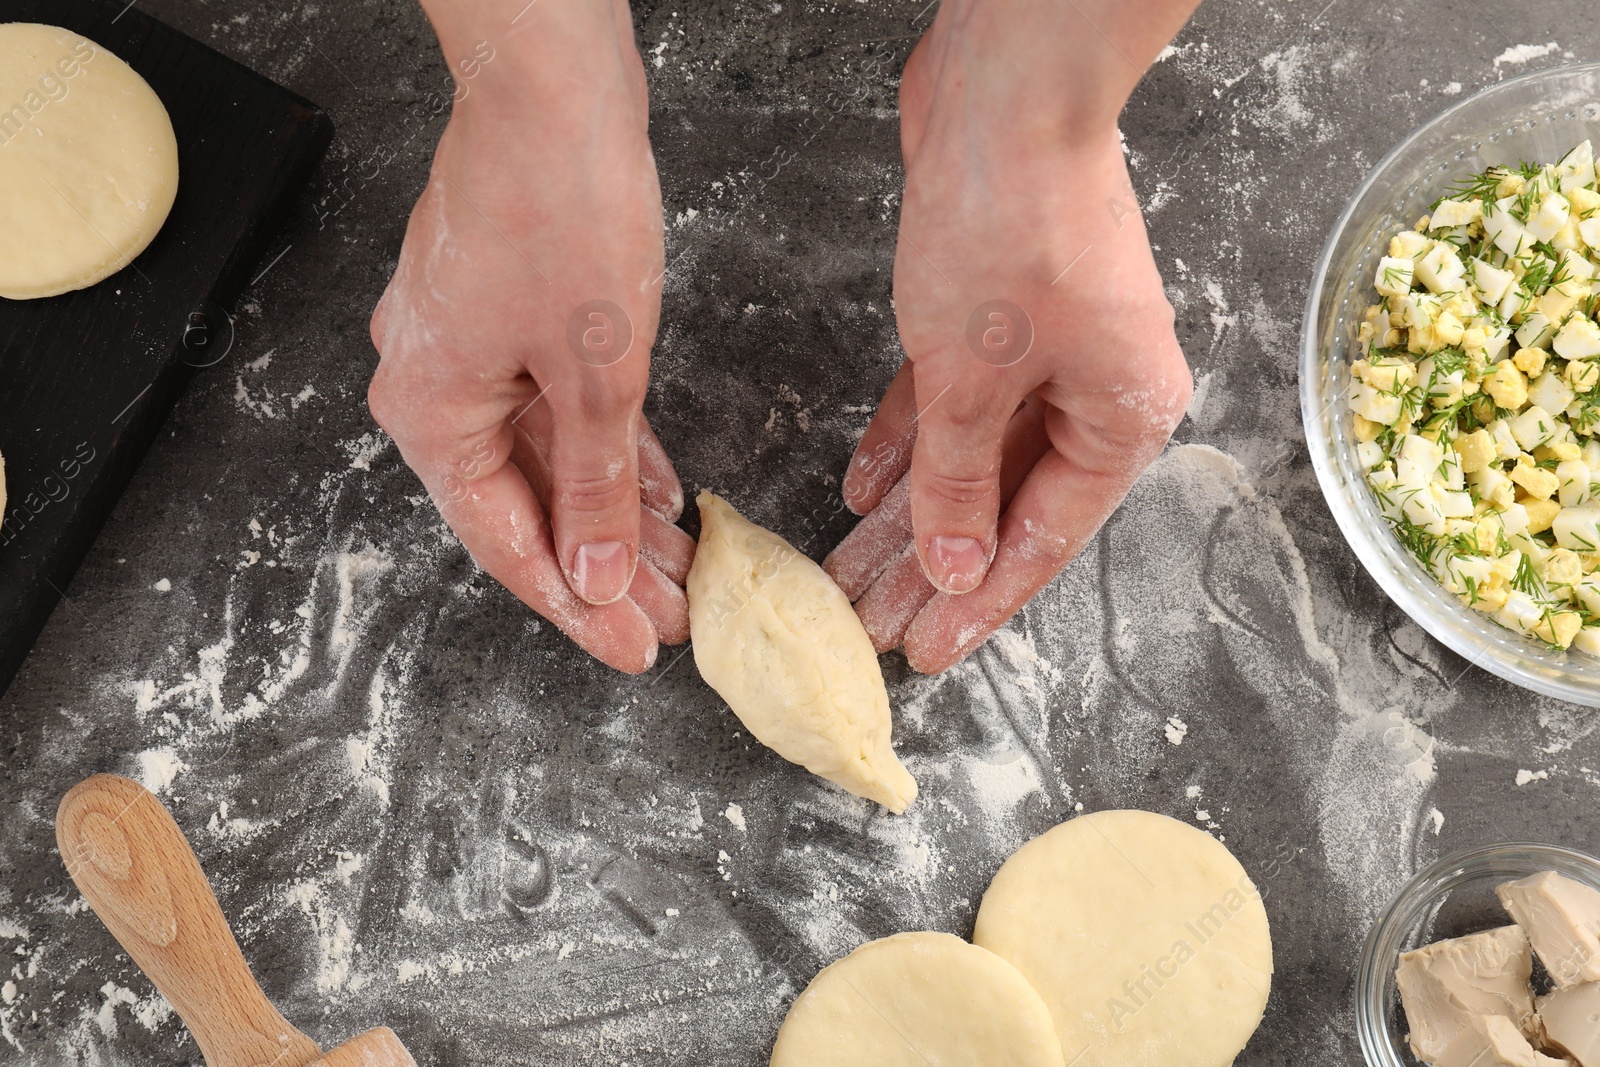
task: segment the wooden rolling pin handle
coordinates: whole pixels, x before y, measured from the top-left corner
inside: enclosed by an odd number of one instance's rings
[[[329,1051],[320,1059],[313,1062],[309,1067],[417,1067],[416,1062],[392,1030],[386,1027],[376,1027]]]
[[[253,978],[195,856],[169,812],[152,794],[130,779],[101,774],[78,784],[62,799],[56,822],[58,846],[71,877],[105,925],[183,1018],[210,1067],[301,1067],[322,1055],[316,1044],[291,1026],[266,998]]]

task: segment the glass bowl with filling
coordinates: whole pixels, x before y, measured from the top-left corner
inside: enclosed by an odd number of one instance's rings
[[[1318,266],[1307,308],[1301,355],[1302,408],[1312,462],[1341,532],[1378,583],[1422,627],[1469,661],[1528,688],[1585,704],[1600,705],[1600,320],[1600,197],[1591,138],[1600,133],[1600,63],[1536,73],[1491,87],[1438,116],[1402,142],[1367,176],[1333,230]]]

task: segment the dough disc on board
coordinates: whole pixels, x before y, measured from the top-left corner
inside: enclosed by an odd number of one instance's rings
[[[1075,818],[1030,841],[1002,865],[980,906],[973,941],[1011,962],[1039,991],[1054,1017],[1063,1050],[1076,1067],[1224,1067],[1234,1061],[1262,1020],[1273,971],[1268,921],[1259,893],[1229,849],[1202,831],[1162,815],[1137,811],[1105,811]]]
[[[868,943],[820,972],[792,1007],[777,1038],[770,1067],[1063,1067],[1063,1058],[1049,1013],[1039,996],[1013,967],[991,953],[948,934],[923,932],[902,934]]]
[[[67,30],[31,23],[0,24],[0,298],[23,299],[51,296],[93,285],[123,268],[145,249],[163,225],[174,200],[178,181],[177,145],[170,119],[156,94],[142,78],[109,51]]]

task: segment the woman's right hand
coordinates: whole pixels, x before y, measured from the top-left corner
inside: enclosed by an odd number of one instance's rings
[[[664,267],[662,203],[648,136],[644,74],[623,5],[528,6],[512,25],[517,7],[471,2],[429,5],[448,59],[486,42],[493,52],[456,105],[437,151],[427,186],[413,211],[395,273],[372,318],[372,336],[381,358],[369,391],[370,408],[478,565],[589,652],[619,670],[640,673],[655,663],[659,645],[688,638],[687,601],[682,588],[695,546],[673,524],[683,507],[682,486],[641,412],[658,320]]]

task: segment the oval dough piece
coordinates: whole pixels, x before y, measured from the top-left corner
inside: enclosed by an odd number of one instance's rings
[[[1067,1060],[1080,1067],[1224,1067],[1235,1059],[1259,1025],[1269,993],[1273,966],[1268,920],[1257,889],[1227,848],[1199,829],[1161,815],[1138,811],[1106,811],[1075,818],[1030,841],[1002,866],[982,901],[973,940],[1011,962],[1039,991],[1053,1015]]]
[[[991,953],[946,933],[905,933],[866,944],[820,972],[793,1005],[779,1033],[770,1067],[1061,1067],[1064,1058],[1047,1007],[1015,968]]]
[[[65,29],[29,23],[0,24],[0,297],[23,299],[51,296],[93,285],[123,268],[148,246],[164,223],[175,198],[178,178],[177,144],[170,120],[156,93],[132,69],[108,51]]]
[[[703,530],[687,582],[693,651],[700,673],[762,744],[814,773],[900,814],[916,796],[916,783],[899,762],[891,746],[891,718],[887,694],[874,648],[846,596],[820,567],[776,535],[742,518],[726,501],[704,490],[698,497]]]

